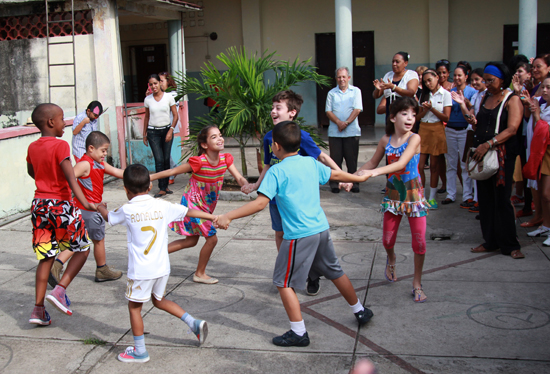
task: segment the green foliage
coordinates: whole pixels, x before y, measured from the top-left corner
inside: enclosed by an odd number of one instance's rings
[[[179,77],[175,79],[178,86],[177,91],[178,95],[177,100],[186,94],[197,94],[200,101],[211,97],[218,105],[218,112],[213,109],[210,113],[191,121],[189,139],[184,142],[184,146],[190,146],[192,150],[183,156],[184,160],[192,153],[196,154],[196,134],[204,125],[214,123],[219,127],[223,136],[235,138],[240,145],[243,175],[247,175],[246,160],[244,156],[244,148],[250,139],[254,138],[261,139],[273,126],[270,114],[272,105],[272,98],[279,92],[305,81],[312,81],[320,85],[329,85],[330,79],[317,73],[314,67],[309,65],[310,59],[300,62],[298,58],[292,63],[274,59],[275,52],[269,53],[265,52],[259,56],[255,54],[248,56],[244,47],[240,50],[232,46],[226,52],[216,56],[218,60],[224,64],[227,69],[222,74],[210,60],[201,69],[201,80],[178,73]],[[266,75],[269,71],[273,74],[272,80],[268,79]],[[317,135],[313,140],[321,140]],[[308,132],[311,128],[305,127]]]

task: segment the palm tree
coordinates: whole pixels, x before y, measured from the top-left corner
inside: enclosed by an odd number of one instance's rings
[[[191,122],[190,137],[184,144],[196,147],[196,134],[204,125],[213,123],[217,125],[224,136],[236,139],[240,148],[243,175],[248,176],[245,154],[245,147],[249,140],[253,138],[261,139],[273,126],[270,115],[272,104],[272,99],[275,94],[301,82],[312,81],[320,85],[330,85],[330,78],[317,73],[314,67],[308,65],[310,59],[300,62],[298,58],[292,63],[274,59],[275,52],[271,53],[264,52],[260,57],[256,53],[248,57],[244,47],[239,50],[231,46],[226,53],[222,53],[216,57],[228,68],[222,74],[210,60],[201,69],[201,80],[178,73],[177,84],[178,99],[187,94],[198,94],[197,101],[209,98],[214,99],[218,105],[217,109],[213,108],[208,115],[202,116]],[[312,127],[306,126],[303,128],[310,132],[315,140],[322,143]],[[269,72],[274,72],[274,78],[270,79],[265,75]],[[184,155],[185,159],[194,149]]]

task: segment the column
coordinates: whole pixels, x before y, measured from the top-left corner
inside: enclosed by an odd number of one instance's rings
[[[108,109],[105,113],[100,116],[100,128],[111,140],[111,155],[115,166],[126,166],[124,122],[120,111],[123,111],[122,75],[121,61],[118,48],[120,37],[117,25],[115,1],[100,0],[94,3],[93,34],[95,65],[95,77],[97,84],[97,98],[102,104],[103,108]]]
[[[337,68],[345,66],[349,68],[352,79],[349,83],[353,84],[353,55],[352,32],[352,23],[351,0],[335,0],[335,14],[336,48],[336,64]]]
[[[259,56],[262,52],[261,35],[261,25],[260,21],[261,17],[260,12],[260,4],[259,0],[241,0],[242,25],[243,39],[243,44],[249,54],[258,53]]]
[[[519,33],[519,54],[523,54],[529,58],[536,56],[537,34],[537,0],[519,0],[519,25],[518,29]]]

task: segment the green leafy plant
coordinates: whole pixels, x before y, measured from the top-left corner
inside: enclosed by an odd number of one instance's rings
[[[106,345],[107,343],[107,341],[105,341],[99,338],[91,337],[93,338],[89,338],[83,339],[81,340],[83,344],[88,345]]]
[[[218,105],[207,114],[190,122],[190,138],[184,142],[183,146],[190,146],[190,150],[183,155],[183,160],[196,151],[196,134],[207,124],[217,124],[224,137],[231,137],[237,140],[240,150],[243,175],[248,176],[245,153],[245,147],[250,140],[255,138],[261,141],[263,137],[273,126],[270,114],[272,105],[272,98],[279,92],[306,81],[312,81],[320,85],[330,85],[330,78],[317,73],[315,68],[309,65],[310,59],[300,62],[298,58],[293,63],[274,59],[275,52],[269,53],[265,52],[259,56],[255,54],[248,56],[244,47],[240,49],[231,46],[226,52],[218,55],[217,59],[223,63],[228,70],[219,71],[211,61],[206,62],[200,71],[201,79],[192,78],[179,73],[176,78],[178,99],[187,94],[198,94],[197,100],[212,98]],[[320,137],[311,127],[303,126],[306,131],[311,132],[315,141],[320,141]]]

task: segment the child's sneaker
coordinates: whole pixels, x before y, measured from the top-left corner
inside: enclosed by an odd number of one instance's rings
[[[288,346],[308,346],[310,343],[309,337],[307,332],[302,336],[297,335],[293,330],[290,330],[281,336],[273,337],[272,341],[274,345],[287,347]]]
[[[122,271],[111,268],[107,265],[104,266],[100,268],[96,268],[95,278],[95,282],[100,282],[107,281],[116,280],[122,277]]]
[[[320,278],[315,279],[317,280],[311,280],[308,276],[307,280],[306,293],[310,296],[315,296],[319,293],[320,289]]]
[[[428,209],[433,210],[434,210],[438,209],[438,205],[436,200],[434,199],[432,199],[427,201],[428,207]]]
[[[207,322],[203,320],[195,319],[193,332],[197,337],[199,341],[199,344],[202,345],[206,339],[208,334],[208,327]]]
[[[50,325],[51,323],[51,319],[49,313],[46,311],[44,306],[35,306],[31,315],[31,318],[29,319],[29,323],[44,326]]]
[[[71,303],[69,299],[65,293],[65,289],[58,285],[52,291],[47,297],[46,295],[46,300],[49,302],[60,311],[70,316],[73,314],[69,306]]]
[[[525,200],[525,198],[524,197],[520,197],[516,195],[513,195],[510,200],[511,200],[511,203],[515,206],[519,205],[524,204]]]
[[[362,325],[366,324],[373,316],[373,312],[369,309],[365,307],[364,310],[359,312],[355,313],[354,314],[359,324]]]
[[[139,355],[135,352],[134,347],[127,347],[124,353],[119,354],[117,358],[118,358],[119,361],[123,362],[127,362],[144,363],[150,360],[150,359],[149,355],[147,351],[143,354]]]
[[[61,279],[62,274],[63,270],[63,264],[62,264],[58,261],[54,260],[54,262],[51,269],[48,281],[49,285],[53,288],[58,284]]]

